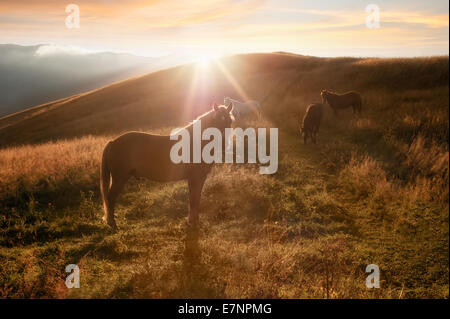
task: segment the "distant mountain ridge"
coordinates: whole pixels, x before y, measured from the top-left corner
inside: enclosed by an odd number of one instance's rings
[[[97,88],[120,80],[177,65],[179,59],[175,56],[158,57],[154,58],[137,56],[130,54],[106,52],[90,52],[76,48],[46,44],[30,46],[23,46],[12,44],[0,44],[0,116],[16,112],[31,106],[44,103]]]

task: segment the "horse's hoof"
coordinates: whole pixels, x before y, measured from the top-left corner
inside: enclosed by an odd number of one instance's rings
[[[103,217],[103,221],[109,226],[113,229],[111,230],[117,231],[118,229],[117,224],[116,226],[115,220],[111,219],[107,219],[106,217]]]

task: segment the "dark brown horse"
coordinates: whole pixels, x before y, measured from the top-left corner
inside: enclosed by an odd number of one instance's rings
[[[304,144],[306,144],[309,137],[315,145],[317,138],[317,134],[319,130],[323,115],[323,104],[317,103],[308,106],[305,114],[302,121],[300,130],[300,134],[303,134]]]
[[[342,94],[336,94],[326,90],[322,90],[321,95],[323,104],[328,103],[333,110],[336,115],[338,115],[338,110],[344,109],[349,107],[353,107],[353,111],[354,115],[357,111],[360,114],[362,110],[362,100],[360,94],[357,92],[353,91]]]
[[[199,217],[200,195],[207,176],[211,169],[213,164],[199,163],[193,163],[192,158],[189,163],[183,163],[175,164],[170,157],[171,148],[177,141],[171,140],[169,136],[154,135],[140,132],[128,132],[107,143],[103,151],[101,167],[100,185],[105,212],[104,221],[113,228],[117,228],[114,217],[114,207],[118,196],[125,184],[131,176],[140,177],[145,177],[151,180],[162,182],[188,180],[190,205],[188,221],[192,224],[196,224]],[[196,119],[201,121],[202,130],[213,127],[218,129],[222,132],[231,125],[232,121],[230,114],[232,110],[232,104],[227,107],[214,104],[213,109]],[[193,142],[193,123],[184,128],[190,133],[191,151]]]

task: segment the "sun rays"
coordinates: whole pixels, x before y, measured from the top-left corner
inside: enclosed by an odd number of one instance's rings
[[[202,110],[206,107],[205,103],[213,104],[214,103],[223,104],[223,98],[228,95],[232,96],[237,99],[245,101],[250,99],[248,94],[236,78],[222,61],[210,54],[199,55],[196,59],[194,63],[188,66],[180,73],[180,77],[185,77],[188,81],[186,88],[186,92],[183,111],[184,109],[183,119],[187,120]],[[218,85],[223,82],[226,86]],[[219,79],[222,77],[225,81]]]
[[[233,76],[220,60],[214,60],[215,64],[235,90],[239,94],[239,98],[244,101],[249,100],[249,98],[247,94],[239,83]]]

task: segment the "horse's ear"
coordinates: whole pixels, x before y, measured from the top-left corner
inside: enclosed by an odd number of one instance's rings
[[[227,111],[230,113],[232,111],[233,107],[233,103],[230,102],[227,107]]]
[[[213,109],[214,111],[218,111],[219,108],[217,104],[218,103],[214,103],[213,105]]]

